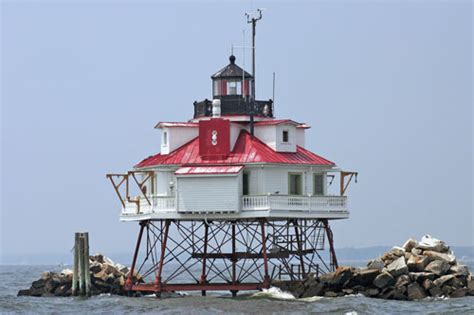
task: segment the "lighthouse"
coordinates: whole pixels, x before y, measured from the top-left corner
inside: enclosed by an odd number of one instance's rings
[[[281,119],[274,118],[274,104],[272,100],[255,100],[254,76],[238,66],[236,57],[231,54],[226,65],[211,76],[212,94],[211,98],[193,102],[193,115],[183,122],[158,122],[155,127],[161,135],[161,147],[149,147],[156,153],[140,161],[130,170],[124,173],[107,175],[120,201],[120,220],[138,224],[138,234],[135,248],[131,254],[132,260],[131,270],[125,284],[126,290],[155,293],[178,291],[201,291],[204,296],[207,291],[230,291],[234,295],[243,290],[256,290],[268,288],[274,280],[299,281],[311,274],[319,275],[333,270],[338,266],[331,224],[337,220],[349,218],[348,200],[346,194],[348,186],[357,173],[343,171],[333,162],[308,149],[305,141],[310,125],[289,118]],[[328,188],[335,178],[339,186],[336,194],[331,194]]]

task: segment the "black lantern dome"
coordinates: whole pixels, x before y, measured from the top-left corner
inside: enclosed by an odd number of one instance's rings
[[[252,84],[253,76],[240,67],[235,63],[236,57],[232,54],[229,58],[229,64],[215,73],[211,76],[212,82],[213,99],[221,99],[221,116],[229,115],[250,116],[252,112],[255,116],[268,117],[273,117],[273,104],[272,100],[264,101],[254,101],[251,88]],[[194,102],[195,111],[194,118],[211,116],[212,110],[211,101],[207,99],[200,102]]]

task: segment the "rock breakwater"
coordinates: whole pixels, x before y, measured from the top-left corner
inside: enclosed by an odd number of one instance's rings
[[[395,247],[374,260],[369,261],[366,268],[357,268],[346,266],[339,267],[336,271],[316,277],[312,273],[303,282],[274,282],[273,285],[290,292],[296,297],[303,298],[317,296],[335,297],[353,294],[362,294],[369,297],[400,300],[417,300],[429,297],[462,297],[468,295],[474,296],[474,278],[466,266],[458,263],[456,258],[445,242],[426,235],[420,242],[411,238],[400,247]]]
[[[91,280],[91,295],[108,294],[106,293],[121,295],[128,293],[122,288],[129,274],[128,267],[116,263],[100,254],[89,257]],[[72,296],[72,289],[73,273],[71,269],[66,269],[60,272],[44,272],[38,280],[34,281],[29,289],[19,291],[17,296],[35,296],[39,297],[58,296]],[[141,280],[139,275],[135,274],[135,279]]]

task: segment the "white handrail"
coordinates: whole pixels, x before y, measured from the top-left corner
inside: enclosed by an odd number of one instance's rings
[[[347,196],[301,196],[273,194],[266,195],[246,195],[242,196],[242,211],[294,211],[317,212],[347,212]],[[145,198],[138,198],[139,208],[136,202],[125,202],[125,206],[122,210],[122,214],[127,215],[156,213],[163,212],[173,212],[177,211],[176,206],[176,196],[150,196],[151,204],[150,206]]]
[[[344,196],[305,196],[283,195],[251,195],[242,197],[242,210],[246,211],[259,210],[279,210],[292,211],[290,210],[299,211],[347,211],[347,198]]]

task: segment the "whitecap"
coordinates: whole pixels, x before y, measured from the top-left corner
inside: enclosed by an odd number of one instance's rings
[[[302,298],[298,299],[299,301],[310,302],[314,302],[319,301],[325,299],[325,297],[321,296],[314,296],[310,297]]]
[[[283,291],[279,288],[275,287],[271,287],[268,289],[261,289],[263,290],[252,295],[252,297],[264,297],[277,299],[286,300],[294,300],[295,298],[291,293]]]

